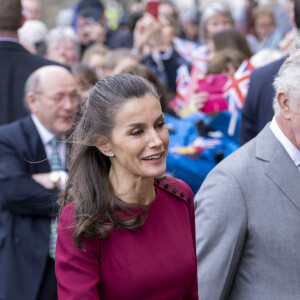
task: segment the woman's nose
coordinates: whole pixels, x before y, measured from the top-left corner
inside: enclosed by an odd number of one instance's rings
[[[160,147],[163,143],[158,133],[153,129],[150,134],[150,147]]]

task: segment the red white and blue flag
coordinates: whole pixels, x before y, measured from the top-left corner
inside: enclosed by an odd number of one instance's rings
[[[182,108],[186,105],[188,89],[188,87],[190,80],[190,76],[188,67],[186,65],[182,65],[177,69],[176,82],[176,94],[170,105],[171,108],[178,113],[179,113]]]
[[[251,64],[249,60],[245,60],[234,74],[226,83],[223,88],[223,96],[227,99],[228,105],[228,110],[231,114],[231,117],[228,129],[228,134],[231,136],[235,135],[238,113],[242,108],[243,108],[246,96],[249,88],[250,78],[251,74],[254,69],[253,65]]]
[[[228,103],[228,109],[230,113],[234,113],[238,110],[241,110],[244,104],[246,95],[248,91],[250,79],[251,74],[254,69],[252,65],[249,60],[245,60],[231,78],[225,83],[223,90],[223,96],[227,99]]]
[[[205,74],[207,70],[208,62],[208,47],[207,45],[203,45],[187,40],[176,37],[174,38],[173,39],[173,44],[176,51],[181,55],[189,62],[197,67],[198,71],[202,74]]]

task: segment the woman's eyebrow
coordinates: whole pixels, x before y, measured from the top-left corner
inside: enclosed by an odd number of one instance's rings
[[[131,123],[126,126],[128,127],[141,127],[145,125],[145,123],[139,122],[135,123]],[[155,120],[155,123],[160,120],[163,119],[164,116],[163,113]]]

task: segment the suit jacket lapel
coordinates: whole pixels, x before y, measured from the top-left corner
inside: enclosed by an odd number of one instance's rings
[[[266,126],[258,137],[256,147],[256,157],[269,162],[266,169],[266,174],[274,183],[293,203],[300,211],[300,173],[292,160],[284,148],[281,144],[276,138],[269,127],[269,123]]]
[[[28,146],[29,152],[28,150],[29,157],[27,158],[26,159],[34,163],[39,162],[38,164],[40,172],[50,172],[50,167],[45,150],[44,146],[36,128],[34,124],[30,115],[23,119],[23,127],[24,133],[27,137],[28,138],[24,139],[28,141]]]

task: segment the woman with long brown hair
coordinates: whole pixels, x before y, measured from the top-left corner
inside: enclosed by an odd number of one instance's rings
[[[196,269],[193,194],[189,187],[182,181],[165,176],[169,137],[158,96],[151,84],[143,78],[128,74],[122,74],[103,78],[97,82],[90,94],[86,105],[86,109],[73,135],[73,144],[69,176],[65,191],[61,198],[61,211],[55,260],[59,299],[128,299],[132,300],[139,299],[197,299],[197,273]]]

